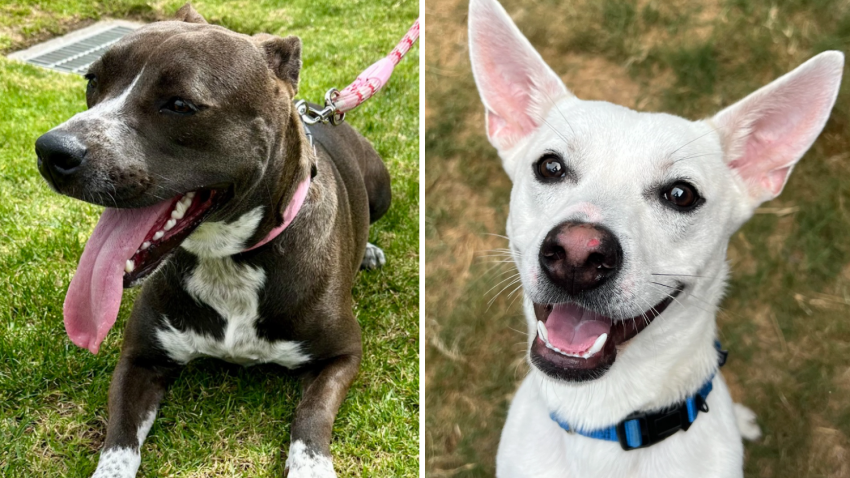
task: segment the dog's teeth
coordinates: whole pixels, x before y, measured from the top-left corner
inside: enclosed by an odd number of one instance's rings
[[[149,248],[151,244],[150,242],[146,241],[141,246],[140,250],[145,250]]]
[[[157,231],[153,237],[153,240],[157,240],[161,239],[164,235],[164,231],[160,230],[161,231]]]
[[[590,349],[584,354],[584,358],[588,358],[594,355],[602,349],[605,344],[607,340],[607,332],[598,337]]]
[[[179,220],[183,218],[184,216],[184,211],[178,208],[171,212],[171,218],[174,220]]]
[[[538,334],[544,342],[548,343],[548,331],[546,328],[545,324],[541,321],[537,321],[537,330]]]
[[[135,267],[134,261],[130,260],[127,260],[125,264],[125,268],[124,269],[126,273],[132,273]]]
[[[190,199],[194,198],[195,194],[195,192],[193,191],[187,193],[186,192],[185,197],[191,198]]]
[[[176,224],[176,220],[174,219],[169,219],[166,223],[164,227],[164,230],[167,231],[171,230],[175,225]]]

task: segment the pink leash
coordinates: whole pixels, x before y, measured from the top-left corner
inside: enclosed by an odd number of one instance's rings
[[[387,83],[395,67],[405,55],[419,36],[419,19],[417,19],[395,48],[386,57],[379,60],[361,73],[351,84],[331,97],[332,103],[337,113],[344,113],[355,108],[370,98]]]
[[[329,122],[334,125],[340,124],[344,119],[345,113],[352,110],[370,98],[382,88],[388,81],[395,67],[406,54],[419,37],[419,19],[417,19],[395,48],[385,57],[377,61],[365,70],[349,85],[340,91],[332,88],[325,94],[325,106],[321,109],[313,108],[303,100],[299,100],[295,105],[304,122],[309,125]]]
[[[391,76],[395,66],[399,63],[419,37],[419,19],[417,19],[395,48],[385,57],[377,61],[365,70],[348,86],[341,91],[334,89],[327,91],[325,99],[325,108],[318,110],[309,106],[304,100],[299,100],[295,105],[304,123],[310,125],[329,122],[334,125],[340,124],[344,119],[345,113],[355,108],[370,98],[386,84]],[[276,227],[263,239],[252,247],[242,250],[246,252],[259,248],[274,239],[287,228],[298,214],[306,198],[311,181],[310,175],[298,185],[292,198],[284,211],[282,224]]]

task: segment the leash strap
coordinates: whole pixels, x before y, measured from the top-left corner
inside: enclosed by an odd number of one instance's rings
[[[419,36],[419,19],[417,19],[395,48],[385,57],[379,60],[361,73],[354,82],[337,93],[331,95],[332,103],[338,113],[344,113],[355,108],[370,98],[387,83],[395,67],[410,49]]]
[[[560,427],[569,433],[574,433],[591,438],[609,441],[618,442],[625,451],[648,447],[662,441],[680,430],[687,431],[697,417],[699,412],[709,412],[706,400],[713,387],[712,382],[715,375],[713,374],[696,394],[683,401],[659,411],[651,412],[634,412],[617,424],[605,428],[589,431],[575,429],[557,417],[554,412],[549,415]],[[721,349],[720,341],[715,341],[715,347],[718,353],[718,360],[720,368],[724,365],[729,352]]]
[[[328,123],[335,125],[341,124],[344,120],[346,112],[352,110],[370,98],[382,88],[389,80],[395,67],[418,39],[420,30],[419,19],[417,19],[395,48],[385,57],[377,61],[365,70],[349,85],[340,91],[332,88],[326,92],[324,108],[317,108],[309,104],[304,100],[299,100],[295,105],[305,124]]]

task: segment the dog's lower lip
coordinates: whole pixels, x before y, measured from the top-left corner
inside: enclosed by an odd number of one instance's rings
[[[230,189],[211,187],[188,192],[175,198],[172,206],[169,210],[170,217],[162,217],[153,228],[146,239],[124,265],[123,284],[125,288],[132,287],[151,273],[211,214],[222,206],[229,198]]]

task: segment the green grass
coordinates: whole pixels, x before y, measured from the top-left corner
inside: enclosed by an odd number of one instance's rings
[[[39,135],[85,108],[83,79],[0,59],[0,477],[85,476],[92,473],[105,432],[108,383],[119,354],[123,327],[135,292],[127,292],[116,326],[96,356],[72,345],[64,334],[61,303],[87,238],[99,215],[99,208],[52,193],[37,172],[33,144]],[[372,100],[350,114],[348,120],[371,140],[388,165],[393,181],[393,204],[388,214],[371,228],[370,238],[387,252],[388,268],[360,275],[354,290],[357,317],[363,330],[364,356],[361,370],[335,422],[332,451],[339,476],[418,476],[418,110],[418,46],[398,67],[389,85]],[[281,446],[288,445],[290,424],[300,393],[295,379],[273,365],[243,368],[212,360],[199,360],[186,367],[168,393],[142,452],[141,476],[281,476],[282,470]],[[193,4],[208,20],[245,33],[299,34],[304,42],[301,95],[316,102],[330,86],[343,87],[363,69],[391,49],[418,15],[416,1],[330,1],[318,6],[307,0],[249,2],[220,0]],[[17,46],[99,16],[168,18],[182,1],[140,2],[27,1],[13,5],[0,5],[0,48],[8,49],[14,35]]]
[[[850,477],[850,279],[850,76],[846,66],[841,94],[823,133],[793,173],[782,197],[764,206],[795,209],[789,215],[758,214],[732,238],[729,255],[733,273],[718,321],[723,345],[730,350],[729,362],[723,371],[734,398],[755,410],[765,436],[761,441],[746,444],[745,475],[749,477]],[[426,469],[430,477],[493,477],[498,439],[513,392],[527,370],[522,358],[525,349],[524,322],[513,285],[497,295],[512,267],[494,263],[487,250],[506,247],[504,228],[511,185],[485,136],[482,109],[470,72],[465,34],[467,1],[438,0],[426,10],[428,49],[426,80],[429,110],[426,122],[426,409]],[[837,0],[762,2],[752,0],[684,2],[610,0],[596,1],[505,0],[505,6],[543,56],[581,98],[607,100],[642,110],[670,112],[694,119],[705,117],[763,85],[824,49],[850,50],[850,3]]]

